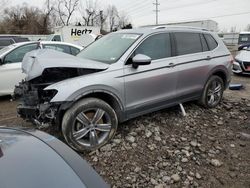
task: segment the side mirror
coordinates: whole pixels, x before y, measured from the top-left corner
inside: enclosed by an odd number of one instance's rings
[[[151,63],[152,59],[149,57],[145,55],[141,54],[137,54],[137,55],[133,57],[132,61],[132,65],[134,68],[138,68],[138,66],[145,65],[149,65]]]

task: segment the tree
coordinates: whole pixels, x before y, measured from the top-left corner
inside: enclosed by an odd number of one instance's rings
[[[250,31],[250,25],[249,23],[246,27],[245,31]]]
[[[120,15],[118,13],[118,17],[119,23],[118,21],[119,27],[120,28],[124,28],[125,26],[129,24],[129,20],[127,16],[123,11]]]
[[[55,10],[57,13],[60,19],[62,25],[68,26],[70,23],[70,21],[72,17],[74,12],[76,11],[79,4],[79,0],[60,0],[55,2],[57,2],[57,4]]]
[[[85,0],[84,3],[79,3],[81,4],[79,10],[80,13],[82,18],[84,21],[84,25],[89,26],[93,26],[97,24],[100,16],[100,11],[98,9],[98,1],[96,0]]]
[[[111,32],[115,30],[115,26],[117,30],[117,28],[119,24],[119,17],[117,9],[114,5],[112,5],[108,7],[107,11],[108,17],[107,15],[109,25],[109,29]]]
[[[236,26],[232,26],[230,29],[231,34],[232,33],[235,33],[236,31]]]
[[[6,0],[1,0],[0,3],[0,13],[2,13],[6,7],[7,5],[7,3],[10,3]]]
[[[49,32],[47,25],[48,24],[44,25],[44,18],[47,16],[38,8],[32,7],[28,7],[27,3],[22,5],[23,6],[17,6],[8,8],[4,10],[4,16],[0,26],[1,33],[16,34],[48,34]]]

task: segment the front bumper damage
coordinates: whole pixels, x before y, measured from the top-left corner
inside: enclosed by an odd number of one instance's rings
[[[18,99],[19,103],[17,107],[17,112],[20,117],[33,123],[39,127],[40,128],[47,127],[50,125],[55,124],[58,120],[58,112],[61,105],[61,103],[51,103],[49,102],[53,97],[56,93],[57,92],[53,90],[45,91],[42,89],[47,85],[45,84],[40,84],[32,85],[29,83],[24,81],[18,85],[15,89],[14,94],[14,99]]]

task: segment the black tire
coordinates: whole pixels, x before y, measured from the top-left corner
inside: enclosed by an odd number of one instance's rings
[[[62,122],[62,132],[65,139],[68,144],[73,148],[78,151],[82,152],[88,150],[94,150],[99,148],[105,144],[110,140],[111,140],[115,133],[118,125],[118,121],[116,113],[112,107],[102,100],[95,98],[86,98],[79,101],[70,108],[64,115]]]
[[[221,101],[223,96],[224,88],[224,83],[221,77],[214,75],[212,75],[208,80],[203,90],[202,96],[201,97],[199,101],[199,103],[203,106],[207,108],[212,108],[217,106]],[[212,94],[214,98],[214,101],[212,101]],[[218,91],[219,92],[215,92],[215,90]],[[213,88],[214,90],[212,93]],[[216,84],[218,85],[213,85]],[[220,91],[219,89],[220,86]],[[217,87],[217,90],[216,89]]]

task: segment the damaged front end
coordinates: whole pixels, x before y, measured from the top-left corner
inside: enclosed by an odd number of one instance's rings
[[[38,50],[29,53],[25,56],[23,60],[22,65],[23,72],[27,74],[26,79],[21,82],[15,89],[14,94],[14,99],[18,99],[19,103],[17,107],[17,112],[20,117],[31,122],[36,125],[40,128],[48,127],[49,125],[58,124],[60,123],[60,113],[62,109],[61,106],[67,106],[66,102],[67,101],[55,102],[51,102],[52,98],[57,94],[58,90],[49,90],[45,88],[56,83],[64,80],[89,74],[104,70],[108,67],[100,63],[99,67],[97,62],[87,60],[85,61],[79,58],[69,55],[51,50]],[[72,102],[67,102],[69,104]]]
[[[17,112],[20,116],[22,118],[30,121],[36,125],[40,128],[44,127],[48,127],[49,125],[57,123],[56,122],[56,117],[60,104],[52,103],[50,103],[50,100],[56,95],[57,91],[55,90],[42,90],[47,86],[49,85],[45,84],[33,84],[29,82],[25,81],[24,81],[19,84],[19,86],[16,86],[14,93],[14,97],[19,99],[19,103],[17,107]]]

